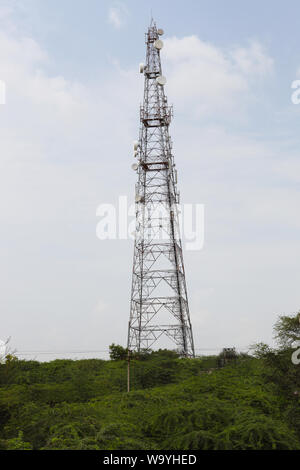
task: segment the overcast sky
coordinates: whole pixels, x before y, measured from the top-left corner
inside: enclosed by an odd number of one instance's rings
[[[150,22],[151,10],[157,25],[165,30],[162,60],[164,74],[168,81],[165,89],[175,113],[171,129],[182,203],[200,203],[205,205],[205,242],[203,250],[185,252],[185,265],[195,346],[200,349],[236,346],[242,348],[259,341],[272,342],[272,326],[279,314],[292,314],[300,309],[300,219],[299,215],[300,193],[299,121],[300,107],[291,102],[291,83],[300,76],[300,37],[299,24],[300,4],[296,1],[182,1],[34,0],[0,0],[0,79],[6,82],[6,105],[0,105],[0,253],[1,311],[0,340],[12,336],[11,345],[19,351],[105,351],[112,342],[126,344],[129,309],[133,246],[132,240],[99,241],[96,236],[96,208],[103,203],[116,203],[121,194],[133,201],[136,174],[132,171],[132,141],[138,137],[140,102],[142,98],[143,80],[137,66],[145,57],[144,34]],[[33,353],[31,357],[42,359],[56,357]]]

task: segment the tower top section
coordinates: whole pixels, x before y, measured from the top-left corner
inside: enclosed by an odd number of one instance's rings
[[[156,24],[152,18],[149,28],[148,26],[148,30],[145,36],[146,40],[146,44],[150,43],[154,43],[157,39],[164,34],[164,30],[160,28],[157,28]]]
[[[143,105],[141,106],[140,113],[141,122],[146,127],[169,126],[172,116],[173,111],[171,107],[167,105],[167,99],[165,95],[164,88],[167,81],[165,76],[162,73],[160,53],[164,45],[161,37],[164,33],[162,29],[158,28],[153,20],[152,21],[145,36],[146,38],[146,63],[140,63],[140,73],[144,74],[145,78],[144,95]]]

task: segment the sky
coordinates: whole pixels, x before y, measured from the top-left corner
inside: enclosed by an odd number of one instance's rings
[[[0,300],[1,318],[0,339],[5,340],[11,335],[11,345],[21,356],[43,360],[58,357],[104,357],[111,342],[126,345],[129,311],[133,248],[133,240],[99,240],[96,236],[99,204],[116,204],[121,194],[133,202],[136,175],[132,170],[132,142],[138,137],[140,105],[144,83],[137,66],[146,58],[144,36],[152,15],[158,26],[164,29],[162,57],[163,72],[167,79],[166,93],[174,108],[174,117],[170,130],[173,142],[182,202],[205,205],[205,242],[202,250],[184,252],[185,268],[195,345],[198,353],[233,346],[244,350],[257,341],[272,344],[272,328],[279,315],[296,313],[300,308],[299,280],[300,228],[299,210],[300,198],[299,120],[300,106],[292,102],[292,82],[300,77],[299,24],[300,4],[296,1],[185,1],[33,0],[0,0],[0,79],[6,83],[6,103],[0,105]]]

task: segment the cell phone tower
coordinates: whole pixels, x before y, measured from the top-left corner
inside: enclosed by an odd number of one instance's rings
[[[160,54],[163,44],[160,38],[164,33],[152,20],[146,36],[146,64],[140,64],[140,72],[145,76],[143,104],[140,108],[140,128],[139,141],[134,142],[134,156],[138,161],[131,166],[137,172],[138,180],[136,187],[136,223],[132,283],[130,316],[128,334],[128,350],[137,352],[150,350],[164,335],[171,339],[180,355],[186,357],[194,357],[194,344],[189,311],[182,248],[179,227],[179,193],[177,189],[177,173],[172,152],[172,144],[169,133],[169,127],[173,113],[172,107],[168,106],[164,88],[166,80],[162,73]]]

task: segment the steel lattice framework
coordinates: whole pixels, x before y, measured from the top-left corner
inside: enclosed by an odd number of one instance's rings
[[[138,181],[136,185],[136,225],[130,315],[128,337],[128,350],[133,351],[149,350],[164,334],[171,339],[182,356],[194,357],[194,348],[192,330],[190,319],[181,242],[178,219],[179,194],[177,190],[177,174],[172,153],[172,144],[169,134],[169,127],[173,113],[172,108],[168,105],[164,90],[160,54],[161,42],[158,35],[162,33],[152,20],[146,36],[147,53],[145,66],[141,70],[145,77],[143,104],[140,109],[140,134],[136,152]]]

